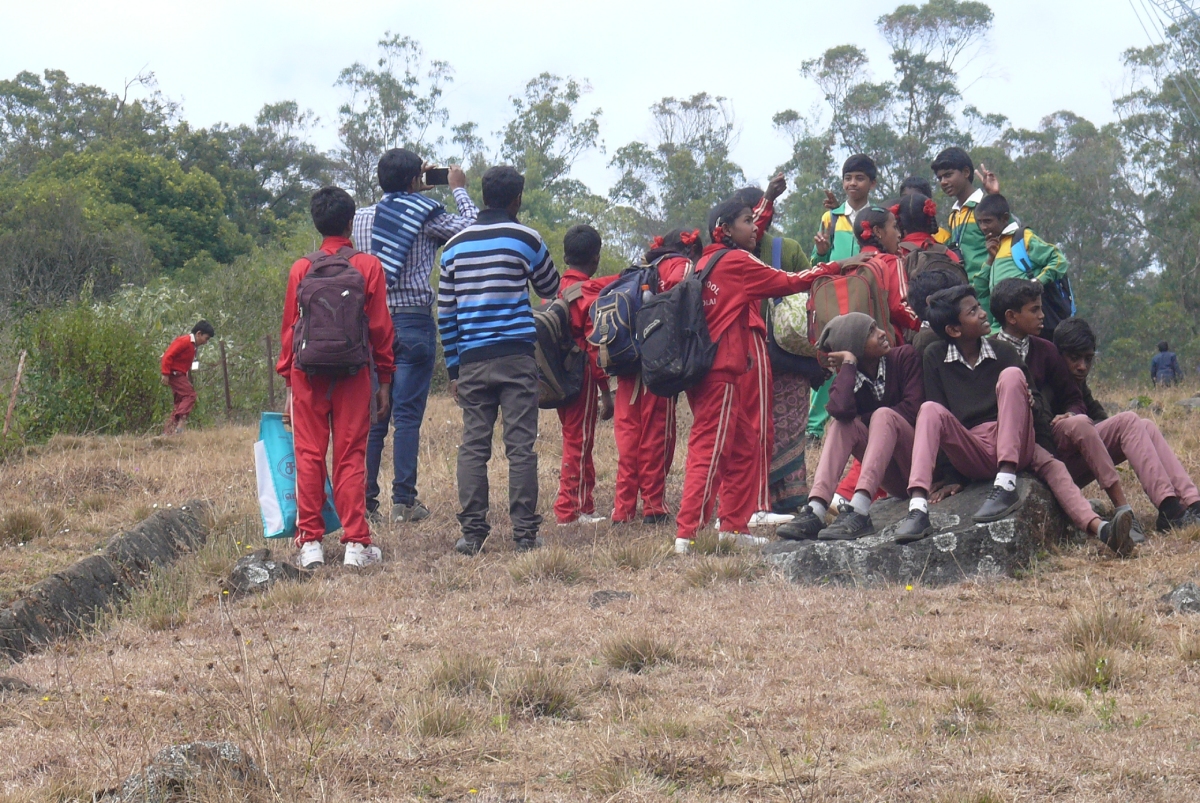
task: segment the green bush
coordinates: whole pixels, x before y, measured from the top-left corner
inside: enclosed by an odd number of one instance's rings
[[[168,409],[170,395],[160,384],[160,348],[131,324],[114,315],[104,314],[85,304],[74,304],[28,317],[22,324],[21,345],[29,351],[22,418],[25,435],[38,440],[59,432],[111,434],[148,431],[160,423]]]

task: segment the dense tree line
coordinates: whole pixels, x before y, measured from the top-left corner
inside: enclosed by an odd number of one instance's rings
[[[8,318],[87,294],[94,299],[157,279],[186,283],[257,249],[273,247],[304,227],[308,193],[325,182],[338,182],[364,202],[376,200],[375,162],[387,147],[412,147],[433,160],[462,162],[475,182],[490,163],[515,163],[528,177],[524,216],[555,246],[570,223],[589,221],[606,235],[606,268],[614,271],[654,234],[677,225],[700,226],[709,208],[747,180],[730,155],[741,124],[764,125],[766,120],[737,120],[730,100],[708,94],[664,98],[648,109],[651,135],[607,152],[616,180],[607,194],[598,194],[572,175],[579,157],[601,150],[602,110],[588,107],[586,80],[542,73],[514,92],[507,122],[490,136],[444,104],[444,88],[455,79],[452,64],[428,57],[414,39],[388,33],[381,40],[375,62],[349,65],[336,78],[346,100],[336,111],[339,147],[323,153],[309,139],[317,118],[291,101],[265,104],[252,124],[193,128],[147,74],[117,92],[72,82],[62,71],[24,72],[0,83],[0,313]],[[784,169],[793,189],[781,205],[776,224],[787,234],[810,243],[826,188],[841,194],[837,169],[848,152],[872,154],[881,170],[878,198],[888,199],[907,175],[929,176],[928,159],[945,145],[962,145],[997,173],[1017,215],[1041,235],[1064,246],[1082,312],[1093,320],[1113,370],[1142,366],[1155,341],[1167,337],[1190,365],[1200,356],[1200,129],[1186,87],[1197,79],[1195,49],[1184,46],[1188,32],[1175,29],[1169,42],[1124,54],[1132,91],[1116,102],[1117,121],[1099,126],[1066,110],[1046,116],[1035,130],[1015,128],[1005,114],[1015,99],[995,97],[983,110],[964,104],[960,88],[963,66],[982,59],[994,13],[981,1],[930,0],[898,7],[875,23],[890,49],[884,78],[860,46],[843,44],[795,66],[821,90],[826,108],[805,113],[780,109],[770,121],[793,147]]]

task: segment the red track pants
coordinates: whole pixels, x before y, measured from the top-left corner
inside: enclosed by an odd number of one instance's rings
[[[668,512],[664,500],[666,479],[672,465],[676,443],[675,399],[654,396],[641,384],[640,376],[618,376],[615,401],[614,428],[618,459],[613,516],[613,522],[628,522],[636,518],[639,492],[641,496],[644,516],[659,515]]]
[[[743,408],[749,419],[749,436],[753,441],[755,452],[751,470],[744,473],[722,474],[719,478],[719,507],[722,530],[728,532],[747,532],[747,523],[754,512],[771,510],[769,487],[770,465],[774,447],[773,402],[773,380],[765,339],[758,331],[751,330],[750,347],[751,369],[738,379],[739,406]]]
[[[730,478],[752,476],[759,451],[758,434],[754,432],[749,412],[740,402],[740,381],[725,375],[710,374],[687,393],[694,420],[688,443],[683,494],[677,521],[677,537],[690,539],[712,519],[718,491],[718,477]],[[746,532],[749,514],[744,519],[736,519],[733,512],[723,512],[722,528],[730,532]]]
[[[357,542],[370,545],[372,539],[365,517],[365,469],[366,443],[370,424],[372,389],[370,372],[364,370],[347,377],[310,377],[301,370],[292,371],[293,421],[298,515],[296,544],[322,540],[325,527],[321,511],[325,501],[326,457],[332,435],[334,504],[343,525],[342,543]]]
[[[590,370],[585,370],[583,385],[579,396],[571,403],[557,409],[562,431],[562,459],[559,491],[553,508],[557,522],[563,524],[573,522],[582,514],[595,514],[593,492],[595,484],[595,473],[593,459],[594,436],[598,413],[598,389]]]

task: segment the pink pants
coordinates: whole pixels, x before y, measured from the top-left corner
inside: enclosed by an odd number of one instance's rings
[[[1200,500],[1200,492],[1152,420],[1140,418],[1134,412],[1124,412],[1094,424],[1083,416],[1074,416],[1055,426],[1057,440],[1060,426],[1078,420],[1083,421],[1075,429],[1090,429],[1094,436],[1075,437],[1067,444],[1059,443],[1059,453],[1076,483],[1082,487],[1094,479],[1106,490],[1119,478],[1114,467],[1127,459],[1152,502],[1157,508],[1168,498],[1177,496],[1185,507]]]
[[[880,408],[873,413],[868,427],[858,417],[851,421],[830,420],[810,496],[828,504],[848,459],[852,455],[862,462],[854,490],[864,492],[873,498],[881,486],[891,495],[902,498],[907,496],[915,429],[901,415],[891,408]]]
[[[1029,468],[1050,487],[1052,493],[1074,524],[1085,531],[1097,517],[1073,481],[1065,465],[1035,443],[1027,383],[1022,369],[1011,367],[1002,371],[996,389],[998,412],[997,421],[984,423],[968,430],[941,404],[927,401],[922,405],[916,424],[909,489],[928,493],[939,449],[944,452],[958,471],[974,481],[994,479],[999,463],[1013,463],[1017,470]]]

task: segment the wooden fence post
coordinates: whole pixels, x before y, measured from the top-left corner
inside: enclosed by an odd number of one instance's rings
[[[269,394],[269,405],[271,410],[274,411],[276,407],[276,402],[274,382],[275,373],[272,340],[269,334],[265,337],[267,356],[268,390]]]
[[[220,357],[223,377],[225,401],[227,418],[231,417],[232,411],[232,407],[229,378],[226,354],[226,349],[224,341],[220,339],[219,344]]]
[[[3,437],[7,438],[10,430],[12,418],[14,413],[19,390],[23,375],[23,370],[27,354],[26,350],[22,350],[19,357],[19,361],[17,371],[9,401],[3,429]]]

